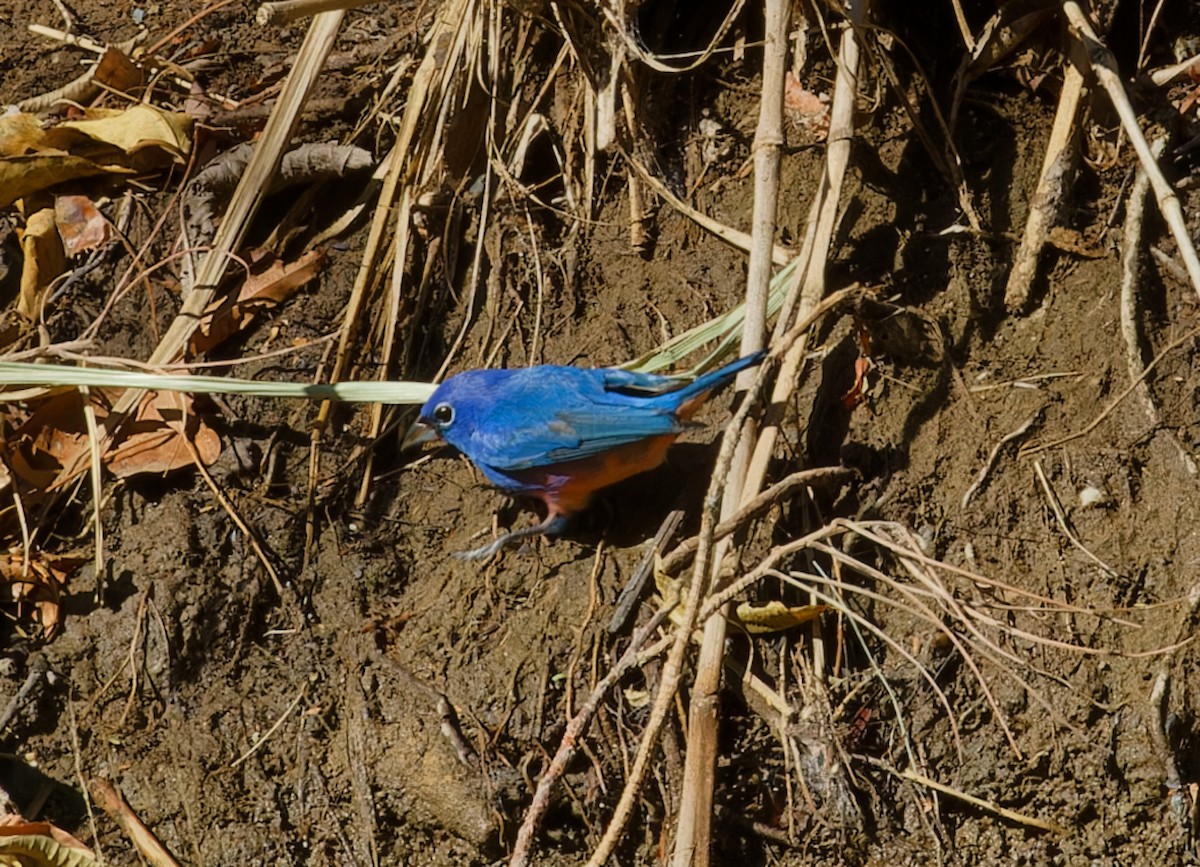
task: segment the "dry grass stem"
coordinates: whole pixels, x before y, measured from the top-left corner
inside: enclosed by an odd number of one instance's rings
[[[262,735],[240,756],[229,765],[230,769],[236,768],[256,753],[282,726],[304,699],[308,692],[310,684],[306,683],[297,694],[268,730]]]
[[[375,0],[277,0],[277,2],[265,2],[260,5],[255,17],[257,24],[261,26],[280,26],[302,18],[329,11],[354,9],[375,2]]]
[[[1004,298],[1005,304],[1010,311],[1019,312],[1026,309],[1037,273],[1039,259],[1051,229],[1056,222],[1067,196],[1074,171],[1076,123],[1082,98],[1085,91],[1083,75],[1074,65],[1068,63],[1049,140],[1047,145],[1037,186],[1032,199],[1022,239],[1009,272]]]
[[[84,103],[95,97],[101,89],[94,81],[97,66],[91,66],[85,72],[60,88],[20,101],[16,106],[23,112],[40,113],[48,110],[61,102]],[[30,31],[54,40],[102,55],[108,47],[85,37],[81,37],[41,25],[34,24],[29,26]],[[136,49],[147,38],[144,32],[128,40],[112,45],[116,50],[127,55]]]
[[[855,472],[845,467],[822,467],[798,471],[791,474],[742,504],[736,513],[720,522],[714,530],[714,538],[720,540],[744,528],[748,522],[762,516],[773,506],[791,498],[800,490],[812,487],[822,487],[848,480]],[[660,574],[673,575],[690,562],[699,545],[699,536],[693,536],[683,541],[668,554],[657,567]]]
[[[1194,290],[1200,295],[1200,260],[1190,236],[1179,200],[1174,190],[1161,172],[1142,131],[1137,117],[1116,71],[1117,65],[1112,53],[1096,34],[1090,22],[1076,0],[1065,0],[1063,8],[1074,35],[1086,49],[1092,70],[1107,93],[1137,154],[1154,190],[1159,208],[1175,239]]]
[[[1019,824],[1064,836],[1071,833],[1068,829],[1049,821],[1026,815],[972,795],[942,783],[910,769],[899,770],[880,760],[867,757],[870,763],[898,777],[947,795],[957,800]]]
[[[629,154],[624,154],[628,163],[654,192],[672,207],[721,240],[735,248],[748,252],[752,249],[753,240],[750,234],[729,227],[695,209],[673,193],[668,186],[656,177],[638,160]],[[784,266],[793,258],[793,254],[785,248],[775,244],[772,248],[772,260],[775,265]]]
[[[995,466],[1005,446],[1025,436],[1037,421],[1041,414],[1040,412],[1032,416],[1014,430],[1002,437],[992,450],[976,478],[964,493],[961,503],[962,510],[967,509],[976,493],[982,489]]]
[[[1046,475],[1039,459],[1035,459],[1033,463],[1036,476],[1054,515],[1060,529],[1070,542],[1074,546],[1103,571],[1111,577],[1118,577],[1120,573],[1095,555],[1078,537],[1073,530],[1064,510]]]

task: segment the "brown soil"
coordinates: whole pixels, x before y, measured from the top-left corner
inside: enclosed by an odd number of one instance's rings
[[[1136,159],[1102,96],[1092,96],[1083,165],[1062,224],[1077,231],[1082,251],[1047,251],[1030,309],[1011,315],[1002,304],[1005,279],[1033,194],[1058,95],[1051,22],[1046,50],[983,77],[972,89],[955,138],[984,236],[963,232],[957,197],[926,150],[896,92],[876,70],[862,86],[858,127],[830,283],[878,286],[878,304],[861,312],[877,338],[872,396],[850,414],[841,407],[859,345],[849,316],[826,323],[780,450],[779,465],[845,463],[860,474],[855,484],[820,504],[822,514],[884,519],[908,526],[935,556],[1037,594],[1111,616],[1062,615],[1038,625],[1059,647],[1009,639],[1029,689],[985,665],[993,706],[970,669],[907,612],[880,606],[868,615],[900,645],[933,667],[956,712],[961,742],[929,688],[897,654],[872,646],[891,693],[872,683],[871,660],[856,651],[831,687],[833,738],[851,751],[860,828],[808,808],[771,729],[732,693],[723,704],[717,863],[1181,864],[1196,860],[1191,817],[1169,790],[1149,695],[1164,661],[1172,679],[1169,741],[1185,785],[1198,783],[1193,645],[1168,657],[1131,655],[1172,643],[1185,627],[1200,549],[1200,487],[1187,457],[1198,449],[1196,343],[1171,351],[1148,380],[1163,419],[1153,426],[1136,400],[1124,400],[1089,434],[1027,457],[1009,447],[967,508],[962,498],[997,442],[1031,418],[1030,443],[1084,430],[1129,384],[1118,314],[1124,205]],[[62,634],[45,645],[8,630],[1,646],[5,695],[13,695],[40,656],[52,671],[4,732],[0,782],[21,810],[50,792],[36,813],[92,842],[80,775],[112,778],[135,811],[181,861],[194,864],[485,864],[503,857],[566,719],[628,641],[606,631],[614,601],[668,510],[685,508],[693,532],[728,400],[717,400],[663,468],[609,490],[566,539],[527,545],[484,565],[451,558],[493,528],[530,520],[488,488],[467,462],[442,453],[406,466],[389,436],[376,452],[370,500],[356,511],[368,412],[339,410],[320,461],[314,544],[305,558],[310,407],[239,398],[212,409],[227,446],[215,474],[283,577],[281,598],[246,537],[195,474],[114,485],[103,515],[108,567],[100,582],[89,565],[72,578]],[[653,215],[649,250],[630,248],[625,168],[605,160],[598,169],[594,224],[569,234],[552,211],[504,201],[490,223],[488,297],[453,367],[622,363],[741,301],[746,259],[665,205]],[[753,51],[668,82],[649,79],[645,109],[661,169],[693,193],[692,205],[733,227],[749,226],[759,58]],[[582,864],[612,811],[645,717],[636,697],[656,675],[652,667],[606,703],[539,839],[537,864]],[[304,31],[254,28],[248,6],[228,6],[188,32],[218,52],[210,89],[237,94],[282,67]],[[77,56],[25,33],[54,14],[51,5],[11,0],[0,11],[0,102],[15,101],[70,79]],[[252,355],[276,328],[276,341],[319,336],[338,327],[366,233],[334,249],[322,278],[236,349]],[[1195,292],[1149,254],[1139,289],[1147,360],[1198,324]],[[673,722],[620,863],[660,863],[665,799],[678,797],[680,728]],[[961,53],[948,2],[924,21],[897,6],[890,21],[945,98]],[[380,41],[381,67],[419,54],[430,13],[392,6],[353,12],[349,26]],[[779,241],[799,244],[824,148],[796,140],[784,156]],[[1065,826],[1067,834],[1043,832],[890,775],[871,760],[903,765],[902,724],[929,776],[988,802]],[[455,289],[436,293],[409,376],[431,376],[462,327],[469,300]],[[102,351],[143,358],[156,339],[139,298],[110,317]],[[95,272],[52,318],[55,339],[68,339],[103,303],[115,266]],[[132,33],[128,5],[78,2],[80,30],[117,41]],[[1198,130],[1169,103],[1184,87],[1137,90],[1138,107],[1187,142]],[[1200,236],[1200,193],[1188,156],[1168,158],[1193,237]],[[1200,17],[1177,7],[1149,44],[1153,65],[1169,60],[1169,34],[1200,36]],[[375,69],[329,73],[326,97],[370,92],[387,78]],[[259,367],[275,378],[312,379],[322,347]],[[1122,63],[1136,56],[1137,4],[1122,2],[1113,31]],[[114,864],[136,861],[124,835],[101,814],[97,841]],[[1034,473],[1039,461],[1079,540],[1109,571],[1069,542]],[[899,84],[935,143],[944,139],[914,74]],[[447,697],[480,762],[464,765],[438,706]],[[835,70],[818,38],[803,84],[826,93]],[[703,168],[701,118],[722,123],[720,160]],[[356,115],[302,125],[301,137],[320,141],[352,127]],[[59,527],[61,549],[89,545],[85,510]],[[184,21],[188,10],[149,6],[147,24],[159,35]],[[1175,243],[1150,206],[1145,243],[1174,257]],[[274,457],[273,475],[242,471],[233,446]],[[806,507],[777,513],[776,534],[796,533]],[[161,332],[178,302],[164,289],[155,307]],[[766,638],[757,647],[777,672],[780,642]],[[763,828],[786,834],[791,819],[799,845],[773,842]],[[1003,712],[1018,749],[1007,742],[994,708]],[[1097,487],[1100,503],[1083,506],[1080,491]],[[990,4],[966,4],[981,25]]]

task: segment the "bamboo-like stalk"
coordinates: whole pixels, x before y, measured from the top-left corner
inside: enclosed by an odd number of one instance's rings
[[[789,6],[788,0],[765,0],[764,56],[759,120],[754,142],[755,186],[751,247],[747,279],[746,319],[741,342],[742,355],[761,350],[765,340],[768,290],[770,282],[779,190],[779,170],[783,137],[783,94],[787,69]],[[724,608],[708,618],[705,624],[690,708],[682,795],[678,812],[673,864],[677,867],[705,866],[710,862],[712,809],[719,723],[719,698],[728,612]],[[729,519],[740,507],[747,467],[755,444],[755,425],[749,419],[738,441],[723,487],[720,518]],[[715,588],[732,540],[726,539],[717,543],[710,573],[693,572],[693,581]],[[743,389],[756,377],[751,369],[741,373],[738,385]]]
[[[1188,231],[1180,202],[1174,190],[1161,171],[1140,126],[1137,116],[1116,71],[1117,65],[1111,52],[1098,36],[1076,0],[1065,0],[1062,7],[1074,35],[1086,50],[1092,70],[1107,93],[1150,181],[1160,210],[1178,244],[1180,254],[1194,289],[1200,295],[1200,260]]]
[[[832,100],[829,143],[827,148],[825,172],[810,212],[811,246],[804,267],[795,275],[798,301],[786,303],[776,327],[776,341],[793,319],[789,310],[798,304],[795,320],[802,320],[819,304],[826,291],[825,270],[840,207],[840,193],[849,161],[860,58],[860,43],[854,27],[844,31],[839,49],[838,71]],[[761,487],[779,432],[780,418],[775,408],[784,406],[793,389],[807,350],[807,340],[802,338],[794,343],[785,356],[770,399],[767,422],[763,425],[747,475],[748,486],[756,490]],[[865,20],[870,0],[861,0],[846,7],[852,22],[858,26]]]

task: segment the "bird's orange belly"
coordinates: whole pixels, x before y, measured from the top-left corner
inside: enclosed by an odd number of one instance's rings
[[[539,467],[513,474],[515,478],[537,489],[533,494],[545,502],[551,515],[571,515],[584,509],[596,491],[656,467],[662,463],[676,435],[671,434],[651,438],[612,449],[592,456],[547,467]]]

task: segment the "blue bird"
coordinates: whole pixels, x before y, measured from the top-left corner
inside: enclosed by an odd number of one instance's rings
[[[459,555],[467,559],[487,558],[515,540],[532,535],[561,533],[572,516],[587,507],[595,491],[661,465],[669,448],[711,392],[729,383],[740,371],[761,361],[765,352],[744,357],[692,380],[609,368],[588,369],[550,365],[520,369],[468,371],[447,379],[431,396],[404,441],[403,448],[439,439],[463,453],[495,487],[508,494],[539,499],[546,505],[546,518],[539,525],[509,533],[481,548]]]

